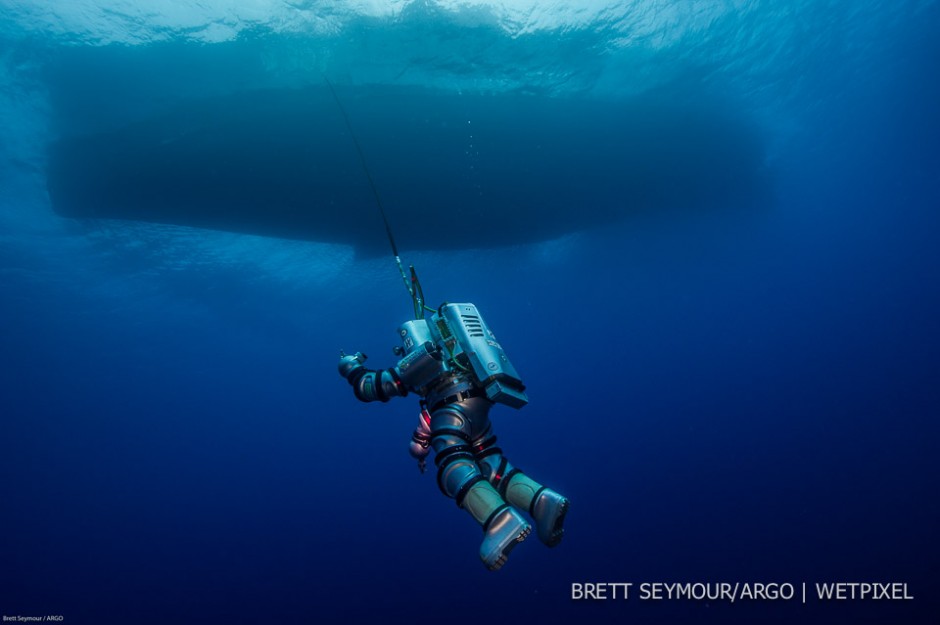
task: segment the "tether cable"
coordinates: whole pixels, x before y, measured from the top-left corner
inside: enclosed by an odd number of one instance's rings
[[[367,179],[383,221],[386,232],[396,264],[404,284],[413,300],[416,319],[422,318],[425,310],[430,310],[424,304],[424,300],[414,267],[410,265],[411,277],[411,284],[403,266],[399,254],[396,242],[376,185],[367,164],[365,156],[347,113],[332,84],[326,76],[323,77],[342,115],[357,152],[361,166]]]
[[[331,82],[324,77],[332,95],[343,117],[346,126],[350,134],[355,147],[362,167],[374,196],[383,221],[393,254],[397,259],[399,256],[399,252],[377,188],[372,177],[369,169],[361,146],[353,129],[349,118]]]

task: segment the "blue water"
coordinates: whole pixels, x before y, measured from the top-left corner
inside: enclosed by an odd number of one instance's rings
[[[940,83],[939,7],[933,0],[842,2],[585,2],[576,9],[540,2],[262,2],[140,3],[105,0],[61,4],[4,0],[0,30],[0,611],[5,616],[63,615],[65,623],[482,622],[818,622],[929,623],[939,614],[940,370]],[[339,86],[408,85],[457,93],[526,93],[585,102],[619,102],[668,89],[720,96],[726,113],[756,129],[773,197],[752,211],[687,210],[636,216],[540,242],[478,250],[401,251],[419,269],[429,300],[476,302],[526,381],[531,404],[518,412],[498,406],[492,414],[502,447],[516,464],[572,499],[565,541],[553,551],[530,539],[515,550],[504,570],[489,574],[478,561],[479,528],[437,490],[432,472],[421,476],[405,451],[416,414],[413,397],[382,405],[359,404],[334,369],[339,349],[366,351],[376,366],[392,364],[397,327],[411,306],[390,259],[359,256],[349,247],[133,222],[67,220],[53,214],[45,186],[46,148],[58,137],[111,129],[164,113],[190,100],[254,89],[318,86],[326,75]],[[792,601],[572,601],[572,582],[725,582],[793,582],[799,595]],[[799,601],[800,583],[906,582],[913,601]],[[407,203],[408,185],[398,182],[387,202]],[[384,152],[400,138],[391,133],[370,138]],[[402,166],[371,162],[378,181]],[[360,120],[382,102],[352,104]]]

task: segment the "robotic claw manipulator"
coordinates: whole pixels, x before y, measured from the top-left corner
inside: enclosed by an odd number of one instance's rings
[[[539,540],[552,548],[563,538],[563,523],[570,504],[567,498],[531,479],[511,464],[497,445],[488,414],[495,402],[521,409],[528,401],[520,378],[475,306],[469,303],[442,304],[429,319],[424,318],[425,305],[412,267],[412,291],[417,318],[402,324],[398,330],[403,346],[394,350],[401,358],[395,366],[380,371],[365,368],[366,355],[341,353],[338,372],[351,384],[358,400],[387,402],[390,398],[414,393],[422,397],[420,422],[412,437],[411,451],[423,473],[430,446],[434,448],[438,484],[442,492],[481,524],[484,534],[479,556],[489,570],[498,570],[506,561],[511,550],[528,536],[532,527],[518,510],[526,510],[533,519]]]

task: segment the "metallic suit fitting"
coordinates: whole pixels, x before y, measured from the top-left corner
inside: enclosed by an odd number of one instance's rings
[[[416,319],[404,323],[398,330],[403,345],[395,351],[402,359],[392,368],[372,371],[364,366],[365,354],[341,355],[338,371],[352,386],[357,398],[365,402],[377,401],[384,402],[395,396],[405,396],[412,392],[422,397],[419,424],[412,437],[409,453],[418,460],[420,470],[425,471],[425,458],[433,447],[439,489],[472,516],[483,528],[484,536],[480,551],[481,560],[491,570],[497,570],[505,563],[511,550],[528,536],[533,528],[519,511],[526,511],[533,518],[537,536],[546,546],[555,547],[564,535],[563,523],[569,507],[569,499],[531,479],[510,463],[496,443],[488,411],[497,402],[519,409],[528,402],[522,382],[503,350],[473,304],[445,304],[428,319]]]

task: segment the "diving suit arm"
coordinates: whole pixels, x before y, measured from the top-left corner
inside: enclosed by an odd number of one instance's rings
[[[379,401],[386,402],[393,396],[406,396],[409,392],[395,368],[379,370],[371,370],[363,366],[367,356],[358,351],[355,355],[347,355],[342,352],[338,368],[340,375],[346,379],[353,388],[354,393],[359,400],[365,402]]]

